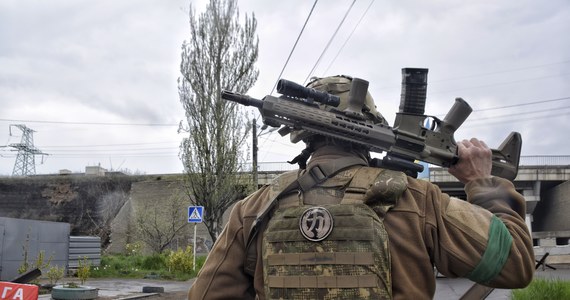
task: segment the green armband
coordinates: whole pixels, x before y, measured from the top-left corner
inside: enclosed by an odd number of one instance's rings
[[[479,263],[466,277],[473,281],[480,283],[487,283],[494,279],[502,270],[506,262],[509,255],[512,243],[512,237],[503,222],[495,216],[493,216],[489,230],[489,237],[486,249]]]

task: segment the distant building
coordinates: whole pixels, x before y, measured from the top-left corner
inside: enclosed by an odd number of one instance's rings
[[[108,170],[99,166],[86,166],[85,169],[85,175],[88,176],[105,176],[105,174],[107,171]]]
[[[60,175],[71,175],[72,173],[72,171],[68,169],[60,169],[59,172]]]

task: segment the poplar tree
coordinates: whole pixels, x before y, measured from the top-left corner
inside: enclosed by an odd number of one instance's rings
[[[221,232],[224,212],[241,197],[245,195],[244,183],[239,181],[242,176],[237,176],[245,159],[247,137],[251,128],[243,108],[238,104],[221,99],[222,89],[245,94],[253,85],[257,79],[259,71],[254,66],[258,56],[258,38],[256,32],[257,23],[254,14],[246,15],[241,23],[236,0],[211,0],[203,13],[196,17],[194,10],[190,5],[189,15],[190,35],[189,40],[183,42],[180,67],[181,75],[178,80],[179,97],[185,111],[186,123],[181,122],[181,130],[187,134],[180,146],[180,156],[185,169],[187,193],[192,204],[204,207],[203,221],[214,242]]]

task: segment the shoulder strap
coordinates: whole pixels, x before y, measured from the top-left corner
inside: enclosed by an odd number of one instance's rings
[[[254,221],[247,237],[246,248],[246,257],[244,263],[245,272],[252,276],[254,275],[257,261],[257,248],[254,244],[259,231],[260,226],[267,216],[274,208],[277,204],[280,197],[291,192],[296,190],[304,192],[310,189],[316,185],[323,182],[329,178],[335,175],[339,172],[347,168],[358,165],[365,165],[364,160],[354,157],[346,157],[323,163],[314,165],[303,174],[293,181],[284,189],[266,204],[257,215]]]
[[[385,170],[378,168],[360,168],[354,175],[349,184],[345,189],[343,198],[340,202],[344,204],[360,203],[364,203],[366,193],[369,189],[373,181],[376,177]]]

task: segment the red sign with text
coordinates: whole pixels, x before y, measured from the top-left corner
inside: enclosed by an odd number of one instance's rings
[[[39,290],[38,286],[34,285],[24,284],[19,284],[8,282],[4,282],[0,281],[0,299],[5,300],[38,300],[38,294]]]

